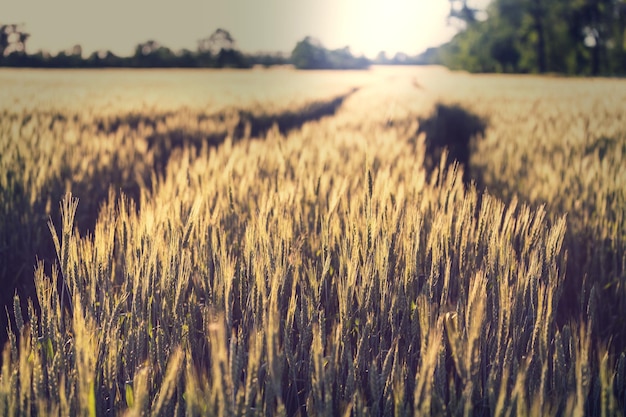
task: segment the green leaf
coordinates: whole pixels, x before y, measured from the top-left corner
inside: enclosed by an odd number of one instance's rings
[[[134,404],[134,400],[133,389],[131,383],[127,382],[125,385],[125,395],[126,403],[129,408],[132,408]]]
[[[88,400],[89,412],[89,416],[92,417],[96,417],[96,404],[95,387],[95,383],[92,381],[90,384],[89,395]]]
[[[47,359],[52,360],[54,356],[54,351],[52,343],[50,338],[47,338],[46,340],[45,347],[46,351]]]

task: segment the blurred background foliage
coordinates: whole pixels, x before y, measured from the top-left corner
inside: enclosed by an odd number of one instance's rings
[[[450,0],[451,8],[449,20],[453,24],[459,24],[463,29],[448,43],[441,47],[433,60],[454,69],[461,69],[473,72],[554,73],[589,75],[617,75],[626,73],[626,0],[575,0],[566,2],[555,0],[494,0],[484,9],[472,8],[467,0]]]

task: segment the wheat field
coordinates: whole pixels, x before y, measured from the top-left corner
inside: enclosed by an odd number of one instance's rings
[[[364,73],[303,73],[285,69],[245,72],[91,72],[0,72],[0,219],[1,276],[8,318],[0,375],[0,416],[234,416],[372,416],[438,415],[489,416],[609,416],[626,414],[626,187],[626,80],[470,75],[433,67],[375,68]],[[452,147],[432,153],[433,144],[477,124],[463,164],[449,163]]]

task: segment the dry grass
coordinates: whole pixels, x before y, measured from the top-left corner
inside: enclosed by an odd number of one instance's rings
[[[542,104],[542,79],[520,79],[531,85],[504,95],[484,86],[516,86],[512,81],[402,68],[395,73],[378,72],[365,88],[349,98],[336,116],[307,124],[285,135],[272,128],[261,140],[229,138],[218,147],[185,143],[170,152],[163,170],[154,171],[154,153],[145,142],[153,127],[125,122],[113,134],[97,128],[98,115],[62,109],[5,114],[2,124],[1,182],[4,248],[20,263],[19,253],[33,253],[48,237],[57,259],[38,263],[33,277],[40,311],[17,295],[0,375],[0,414],[5,415],[512,415],[624,415],[626,385],[623,329],[603,327],[612,314],[626,314],[624,287],[624,190],[620,167],[625,139],[620,108],[606,100],[606,107],[553,106],[588,89],[589,81],[557,80],[572,88]],[[490,119],[485,139],[475,142],[470,167],[490,193],[463,185],[463,169],[441,165],[427,176],[425,136],[415,137],[417,122],[443,97]],[[198,110],[187,110],[165,117],[163,124],[187,132],[213,132],[216,128],[198,122]],[[570,122],[585,113],[590,127],[580,145],[563,146],[562,137],[571,135]],[[65,192],[58,217],[45,229],[46,213],[54,213],[55,197]],[[606,137],[612,151],[580,152]],[[577,253],[608,238],[613,246],[593,247],[584,260]],[[37,235],[27,240],[14,237],[23,226]],[[137,113],[149,121],[161,114],[149,108]],[[483,89],[460,88],[468,78]],[[548,182],[551,175],[561,175],[559,184]],[[111,116],[127,121],[125,110]],[[131,197],[118,191],[132,185]],[[417,76],[422,89],[412,86]]]

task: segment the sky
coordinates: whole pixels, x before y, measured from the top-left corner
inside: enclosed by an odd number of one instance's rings
[[[176,51],[184,48],[195,50],[199,39],[206,38],[218,28],[227,29],[236,41],[237,48],[245,52],[290,52],[299,40],[310,35],[320,40],[325,47],[332,49],[348,46],[352,52],[373,58],[383,49],[390,57],[398,51],[414,55],[431,46],[437,46],[449,40],[456,31],[455,27],[447,25],[446,19],[450,6],[448,0],[179,0],[17,0],[0,0],[0,24],[15,23],[24,25],[24,30],[31,35],[26,44],[28,54],[43,50],[54,54],[78,44],[82,46],[84,56],[99,50],[109,50],[121,56],[132,55],[136,44],[152,39]]]

